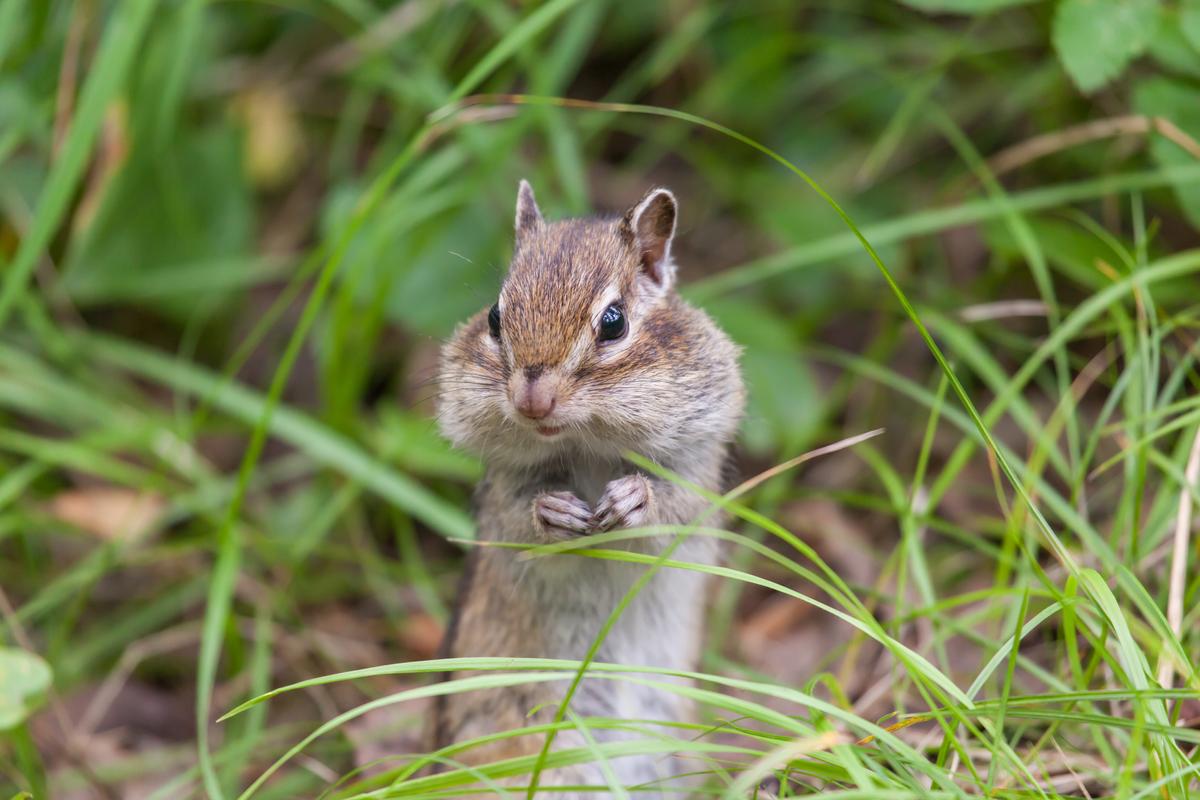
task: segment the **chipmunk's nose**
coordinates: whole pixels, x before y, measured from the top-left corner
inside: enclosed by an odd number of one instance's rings
[[[542,420],[549,416],[554,410],[557,400],[557,382],[549,376],[544,375],[544,366],[525,368],[523,384],[517,391],[514,404],[520,414],[532,420]]]

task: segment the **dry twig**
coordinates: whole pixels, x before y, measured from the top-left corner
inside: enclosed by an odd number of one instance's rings
[[[1192,517],[1192,490],[1200,476],[1200,428],[1194,437],[1184,476],[1185,482],[1181,488],[1179,505],[1174,534],[1174,543],[1170,573],[1167,615],[1168,623],[1176,637],[1180,636],[1182,630],[1184,593],[1186,588],[1186,569]],[[1159,682],[1164,688],[1171,688],[1173,665],[1164,648],[1164,654],[1160,659],[1158,674]]]
[[[1051,154],[1093,141],[1125,135],[1144,135],[1155,132],[1172,142],[1196,159],[1200,160],[1200,144],[1171,121],[1163,117],[1152,117],[1140,115],[1129,115],[1092,121],[1033,137],[1001,151],[988,160],[988,165],[994,176],[998,177],[1017,168]]]

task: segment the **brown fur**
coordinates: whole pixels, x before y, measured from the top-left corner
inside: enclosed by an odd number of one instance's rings
[[[565,359],[577,331],[590,324],[589,311],[593,303],[616,277],[623,294],[628,293],[634,277],[630,264],[631,249],[616,233],[615,225],[603,220],[572,220],[545,225],[533,241],[518,246],[502,292],[503,302],[502,327],[505,337],[510,340],[515,363],[529,365],[561,363]],[[614,276],[613,263],[626,267]]]
[[[486,540],[532,544],[573,538],[596,531],[660,524],[685,525],[709,510],[706,500],[675,482],[641,474],[622,458],[625,451],[636,451],[709,491],[721,491],[729,444],[737,428],[744,401],[735,348],[704,313],[687,305],[674,291],[675,266],[669,255],[677,208],[669,191],[654,190],[622,217],[545,222],[526,183],[518,192],[516,252],[499,297],[500,339],[490,336],[486,310],[464,323],[443,350],[439,418],[444,433],[458,445],[482,454],[488,475],[477,493],[479,537]],[[566,555],[523,561],[511,550],[488,548],[474,552],[445,648],[449,656],[521,656],[579,659],[643,567]],[[694,669],[703,628],[704,578],[691,570],[664,570],[649,583],[620,618],[599,650],[600,661]],[[551,719],[565,688],[559,681],[449,695],[438,702],[434,722],[436,748]],[[689,705],[675,693],[607,680],[587,679],[571,706],[581,716],[685,720]],[[622,783],[652,782],[673,769],[669,761],[649,756],[611,761]],[[453,754],[470,765],[538,750],[540,737],[528,736]],[[514,410],[514,401],[534,383],[557,398],[551,417],[532,421]],[[629,328],[621,340],[599,341],[597,334],[600,313],[609,302],[622,303]],[[542,785],[606,783],[594,764],[547,771]],[[718,553],[711,539],[693,534],[676,553],[675,558],[711,564]],[[634,539],[623,546],[656,553],[667,537]],[[559,734],[555,748],[584,746],[576,731]],[[591,732],[600,743],[632,735],[598,727]],[[536,431],[546,423],[559,431],[546,437]],[[720,524],[715,514],[705,524]]]

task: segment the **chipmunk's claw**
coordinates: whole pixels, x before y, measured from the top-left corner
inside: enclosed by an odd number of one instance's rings
[[[571,492],[562,491],[539,494],[534,501],[534,515],[536,527],[549,539],[554,540],[570,539],[591,532],[593,512],[586,503]]]
[[[604,494],[596,506],[592,521],[592,528],[596,533],[617,529],[640,527],[647,524],[653,496],[649,481],[641,474],[634,474],[611,481],[607,484]]]

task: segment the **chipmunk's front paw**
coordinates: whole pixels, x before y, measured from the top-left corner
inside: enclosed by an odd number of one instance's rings
[[[542,493],[535,498],[533,508],[535,523],[539,531],[552,541],[572,538],[591,532],[592,510],[585,502],[569,491]]]
[[[641,474],[633,474],[609,482],[606,486],[604,494],[597,504],[593,517],[593,529],[598,532],[627,528],[640,527],[648,523],[653,496],[649,481]]]

